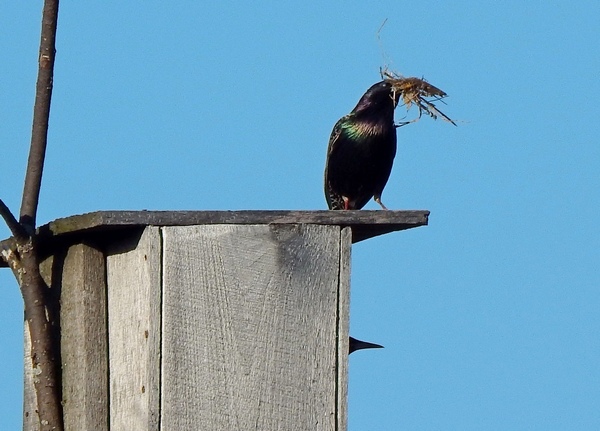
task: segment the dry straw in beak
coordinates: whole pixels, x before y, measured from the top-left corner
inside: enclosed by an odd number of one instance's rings
[[[405,106],[409,109],[414,103],[419,109],[419,116],[413,120],[399,124],[404,125],[409,123],[418,121],[424,113],[435,119],[440,117],[456,126],[455,122],[437,108],[433,102],[441,101],[443,103],[442,99],[448,95],[445,92],[438,88],[428,83],[426,80],[414,77],[405,78],[398,74],[385,69],[380,72],[383,79],[392,85],[393,97],[394,100],[402,99]],[[433,101],[426,99],[433,98]]]

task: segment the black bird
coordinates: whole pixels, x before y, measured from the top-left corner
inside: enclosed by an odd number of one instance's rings
[[[385,80],[372,85],[361,98],[351,113],[343,117],[335,124],[329,140],[325,170],[325,194],[329,209],[336,210],[351,210],[361,209],[372,197],[383,209],[387,209],[381,201],[381,195],[390,175],[397,145],[396,128],[394,121],[394,111],[400,96],[400,92],[395,91],[391,82]]]
[[[349,354],[357,350],[363,349],[374,348],[383,348],[383,346],[376,344],[358,340],[352,337],[349,337]]]

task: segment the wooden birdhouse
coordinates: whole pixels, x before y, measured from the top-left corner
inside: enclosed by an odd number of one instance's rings
[[[42,253],[46,256],[42,272],[55,297],[56,317],[60,331],[65,429],[70,431],[291,430],[346,431],[350,265],[351,244],[384,233],[427,225],[428,211],[242,211],[126,212],[97,212],[58,220],[39,228]],[[34,373],[26,357],[24,429],[28,431],[36,430]],[[30,353],[26,334],[26,356]]]

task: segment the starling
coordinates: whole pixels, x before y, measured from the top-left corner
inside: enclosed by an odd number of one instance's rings
[[[376,344],[358,340],[352,337],[349,337],[349,354],[357,350],[363,349],[374,348],[383,348],[383,346]]]
[[[394,90],[393,82],[385,80],[372,85],[361,98],[351,113],[341,118],[335,125],[331,134],[328,147],[325,171],[325,196],[330,210],[360,210],[372,197],[383,209],[387,209],[381,201],[381,195],[390,175],[397,145],[396,128],[394,121],[394,111],[401,93]]]

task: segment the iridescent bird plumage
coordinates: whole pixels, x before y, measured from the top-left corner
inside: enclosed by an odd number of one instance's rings
[[[419,116],[414,120],[403,122],[402,125],[417,121],[424,113],[435,119],[439,117],[456,125],[451,119],[439,110],[429,98],[438,101],[446,97],[446,93],[422,79],[412,77],[408,78],[386,71],[382,71],[383,80],[371,86],[361,98],[354,109],[335,124],[329,140],[325,170],[325,194],[329,209],[336,210],[362,209],[372,197],[383,209],[387,209],[381,201],[381,195],[390,175],[396,152],[397,139],[396,128],[400,126],[394,123],[394,111],[400,99],[407,108],[416,105],[419,110]]]
[[[381,202],[381,194],[390,174],[396,151],[396,128],[394,124],[394,111],[399,95],[394,93],[392,84],[384,80],[373,85],[361,98],[351,113],[341,118],[334,127],[329,142],[325,173],[325,195],[330,209],[360,209],[373,197],[384,209],[385,207]]]

